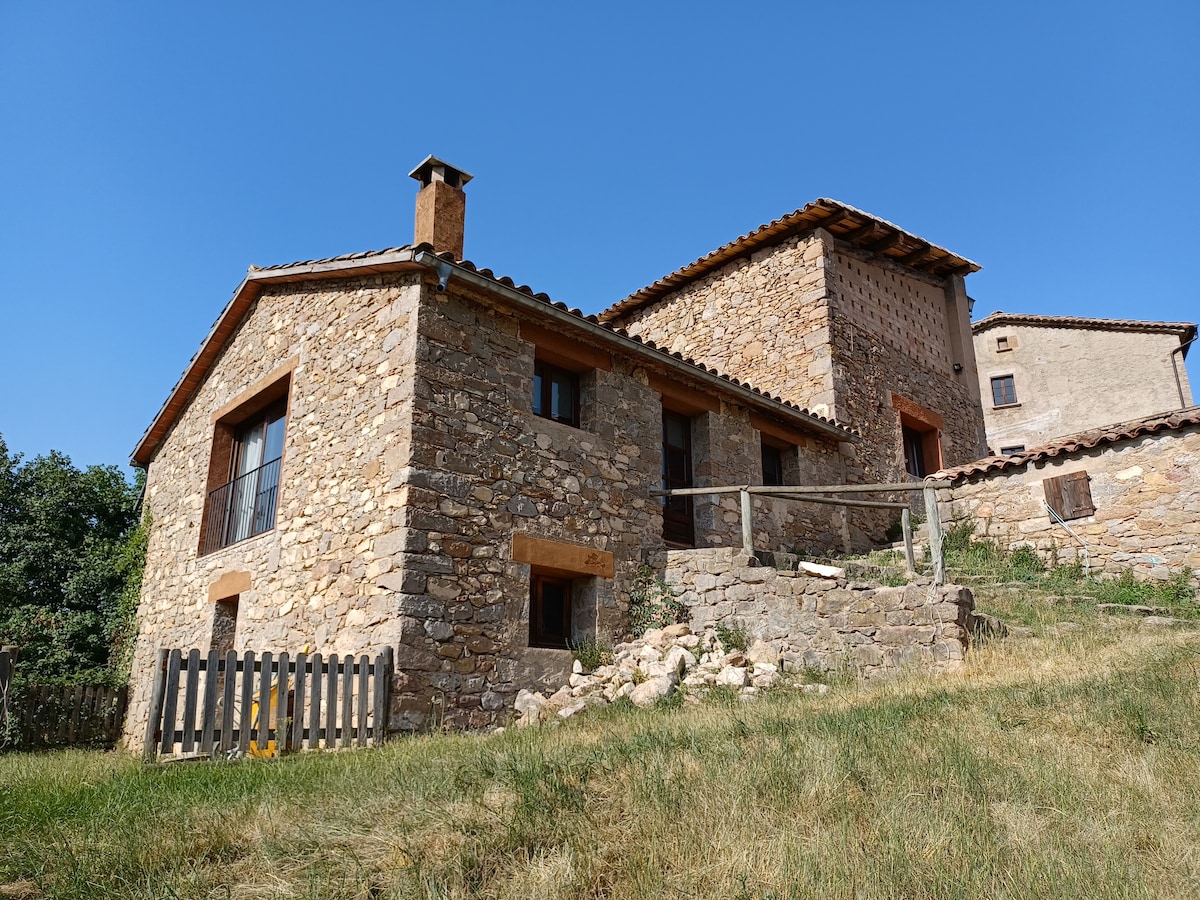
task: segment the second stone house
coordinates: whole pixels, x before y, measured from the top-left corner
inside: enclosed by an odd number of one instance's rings
[[[862,440],[854,447],[847,474],[852,482],[888,483],[921,478],[943,467],[975,460],[986,450],[965,277],[980,266],[877,217],[834,200],[820,199],[725,245],[627,297],[600,315],[601,320],[754,384],[861,431]],[[860,513],[852,518],[856,546],[881,540],[890,520],[884,515]]]
[[[146,726],[149,674],[159,647],[356,653],[395,648],[399,727],[421,728],[436,698],[446,725],[476,727],[505,719],[518,689],[556,686],[570,670],[569,643],[589,635],[617,636],[626,628],[627,596],[644,558],[669,546],[739,546],[740,510],[730,495],[659,500],[652,492],[668,487],[780,482],[836,485],[852,478],[857,432],[706,365],[692,361],[461,260],[467,174],[431,157],[412,173],[421,182],[413,246],[250,270],[135,450],[134,461],[147,469],[146,507],[151,520],[128,729],[134,742]],[[758,499],[754,517],[758,550],[842,548],[847,537],[835,507]]]

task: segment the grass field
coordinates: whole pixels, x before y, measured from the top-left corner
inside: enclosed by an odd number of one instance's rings
[[[575,717],[567,724],[483,736],[433,735],[399,740],[381,749],[236,763],[180,763],[145,766],[124,754],[81,752],[0,755],[0,898],[383,898],[962,898],[1200,897],[1200,629],[1193,593],[1183,581],[1154,587],[1095,583],[960,540],[948,552],[952,573],[975,584],[978,607],[1020,627],[1020,634],[973,647],[961,672],[936,678],[916,671],[872,684],[841,678],[825,696],[780,688],[748,704],[718,692],[699,705],[679,701],[645,712],[621,704]],[[1175,627],[1153,627],[1140,617],[1103,615],[1099,602],[1155,603],[1183,621]]]
[[[618,706],[553,727],[487,736],[437,735],[398,741],[382,749],[241,763],[143,765],[123,755],[82,752],[0,756],[0,897],[540,897],[847,898],[1054,897],[1200,897],[1200,632],[1159,628],[1025,597],[1019,612],[1035,633],[975,648],[962,672],[938,678],[912,673],[878,684],[841,683],[823,697],[782,690],[747,705],[718,694],[702,706],[682,704],[646,712]],[[1064,630],[1054,623],[1070,616],[1079,626]]]

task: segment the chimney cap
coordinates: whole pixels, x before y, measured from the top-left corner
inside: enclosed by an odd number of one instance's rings
[[[474,177],[472,175],[430,154],[410,172],[409,176],[419,181],[424,188],[434,181],[441,181],[460,189]]]

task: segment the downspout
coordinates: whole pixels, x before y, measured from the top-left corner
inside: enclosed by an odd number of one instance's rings
[[[1184,394],[1182,380],[1180,376],[1178,366],[1175,359],[1175,354],[1180,352],[1181,358],[1185,359],[1187,348],[1197,339],[1197,335],[1193,335],[1190,339],[1170,351],[1169,357],[1176,383],[1181,409],[1186,409],[1189,405]]]

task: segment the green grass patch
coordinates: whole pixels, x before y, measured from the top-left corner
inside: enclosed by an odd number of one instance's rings
[[[910,675],[879,684],[837,680],[829,695],[774,691],[749,704],[722,696],[642,712],[625,703],[583,715],[560,727],[513,729],[495,736],[437,735],[401,740],[379,750],[299,755],[275,761],[143,765],[125,755],[84,752],[0,756],[0,897],[396,897],[443,898],[872,897],[975,898],[1190,897],[1200,895],[1200,790],[1199,637],[1190,632],[1112,632],[1087,621],[1077,634],[989,645],[956,677]]]

